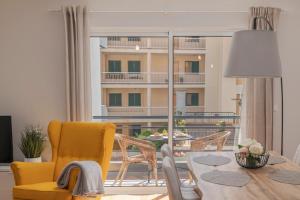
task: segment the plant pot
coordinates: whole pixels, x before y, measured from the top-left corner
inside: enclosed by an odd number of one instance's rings
[[[42,161],[41,157],[36,157],[38,158],[24,158],[24,162],[38,163],[42,162]]]

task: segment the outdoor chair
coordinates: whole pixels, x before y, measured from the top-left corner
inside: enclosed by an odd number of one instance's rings
[[[223,150],[224,145],[231,134],[231,132],[229,131],[222,131],[211,135],[203,137],[196,138],[195,140],[191,142],[191,150],[194,151],[198,151],[205,150],[205,148],[209,145],[216,145],[217,147],[217,149],[215,150],[219,151]]]
[[[115,138],[118,142],[121,150],[122,156],[122,164],[119,171],[114,183],[115,185],[119,180],[119,185],[121,185],[130,164],[133,164],[140,163],[148,165],[148,180],[150,175],[150,171],[152,171],[157,187],[157,166],[156,149],[154,144],[148,141],[143,140],[128,136],[128,135],[121,134],[117,134],[116,133]],[[139,150],[139,154],[135,155],[129,155],[127,151],[129,146],[134,146]]]

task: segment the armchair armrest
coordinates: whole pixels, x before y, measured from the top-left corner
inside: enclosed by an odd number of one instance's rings
[[[18,162],[14,162],[11,164],[11,168],[13,172],[16,186],[17,185],[32,184],[36,183],[53,181],[54,171],[55,164],[52,162],[34,163]]]

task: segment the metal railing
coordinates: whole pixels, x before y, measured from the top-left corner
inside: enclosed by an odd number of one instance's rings
[[[116,83],[114,84],[123,83],[140,83],[159,84],[167,84],[168,82],[168,73],[164,72],[153,72],[149,73],[143,72],[102,72],[101,75],[101,82],[104,83]],[[175,73],[174,76],[174,80],[175,84],[204,84],[205,82],[205,73]]]
[[[240,127],[238,126],[240,125],[228,125],[224,127],[222,127],[216,124],[210,125],[202,125],[198,124],[200,125],[187,125],[183,127],[174,127],[174,132],[178,131],[183,132],[189,135],[190,137],[185,140],[190,141],[196,138],[208,136],[222,130],[230,131],[231,133],[226,143],[226,145],[231,146],[237,143],[237,137],[236,137],[239,132]],[[166,131],[168,130],[168,126],[140,126],[140,127],[128,125],[118,125],[117,128],[117,132],[121,134],[127,133],[128,134],[132,136],[137,137],[140,135],[143,135],[151,133]],[[180,146],[181,141],[179,143],[180,144],[176,147]]]
[[[110,107],[102,106],[102,116],[93,116],[93,119],[103,121],[123,120],[125,121],[141,119],[146,120],[161,120],[161,122],[167,122],[168,118],[168,111],[167,107]],[[205,125],[209,126],[217,124],[223,122],[228,125],[229,124],[239,124],[240,116],[234,113],[230,112],[204,112],[205,108],[204,106],[187,106],[183,108],[174,108],[174,120],[184,120],[188,123],[194,124]]]

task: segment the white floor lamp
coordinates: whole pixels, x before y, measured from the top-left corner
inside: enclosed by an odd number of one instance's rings
[[[267,19],[263,17],[255,17],[253,26],[256,26],[257,19],[265,19],[271,29],[270,31],[258,30],[246,30],[235,32],[232,39],[231,50],[229,56],[228,63],[225,69],[224,74],[225,77],[256,78],[270,78],[281,77],[281,92],[282,114],[281,147],[281,154],[283,154],[283,90],[281,66],[276,34],[273,30],[273,28]]]

